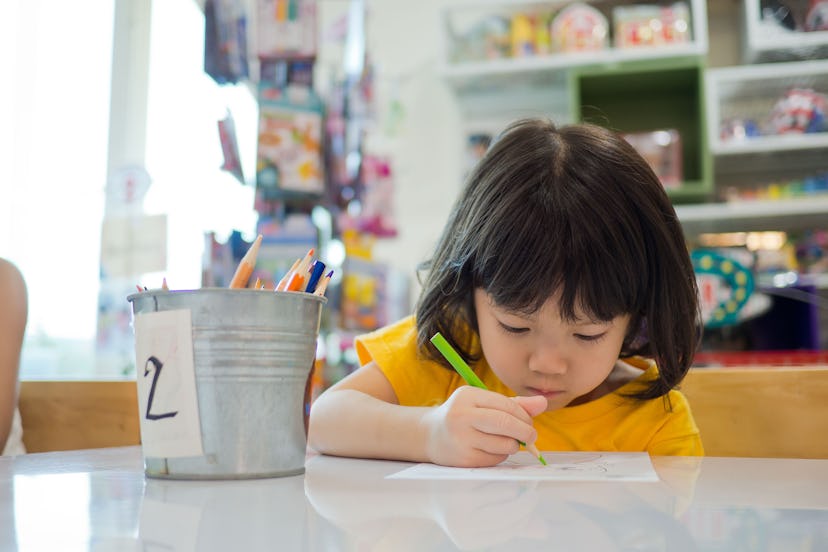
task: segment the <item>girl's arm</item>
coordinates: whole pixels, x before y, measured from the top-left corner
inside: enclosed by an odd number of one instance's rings
[[[22,275],[16,267],[4,259],[0,259],[0,454],[2,454],[11,428],[14,412],[17,405],[17,394],[20,358],[27,319],[28,307],[26,286]]]
[[[370,362],[320,395],[312,405],[310,414],[309,445],[321,453],[344,456],[425,462],[456,466],[478,466],[495,465],[519,450],[517,441],[534,442],[537,436],[531,418],[547,408],[544,397],[524,397],[512,399],[491,391],[465,386],[458,389],[441,406],[429,407],[401,406],[389,381],[374,362]]]
[[[427,432],[421,420],[429,408],[400,407],[391,384],[375,363],[371,362],[357,370],[321,394],[310,407],[309,442],[311,447],[324,454],[344,456],[419,461],[428,461],[426,450]]]

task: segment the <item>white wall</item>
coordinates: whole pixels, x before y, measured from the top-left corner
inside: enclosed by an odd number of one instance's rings
[[[438,73],[438,62],[441,48],[440,11],[448,3],[440,0],[405,1],[401,0],[368,0],[366,28],[369,56],[375,66],[378,119],[376,127],[369,131],[365,149],[372,153],[387,154],[393,161],[396,218],[399,232],[398,238],[378,240],[374,256],[410,276],[417,292],[415,266],[429,256],[461,185],[464,152],[460,114],[456,99]],[[325,90],[327,76],[342,65],[342,52],[323,36],[320,40],[320,55],[317,61],[318,88]],[[348,3],[337,0],[321,0],[320,5],[320,27],[323,31],[347,10]],[[405,113],[400,125],[392,129],[388,126],[390,105],[396,98],[401,104]]]

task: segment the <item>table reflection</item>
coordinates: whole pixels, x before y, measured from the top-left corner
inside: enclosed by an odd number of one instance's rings
[[[828,550],[828,461],[816,460],[654,457],[653,465],[660,478],[658,482],[629,482],[493,481],[386,479],[390,475],[411,466],[407,463],[341,458],[312,455],[307,458],[305,475],[272,479],[188,481],[145,478],[138,446],[121,449],[55,453],[0,460],[0,550],[168,550],[177,552],[243,550],[394,550],[499,550],[702,551],[719,552],[743,550],[815,552]]]
[[[309,550],[308,506],[304,496],[302,475],[282,478],[218,481],[184,481],[147,478],[140,511],[139,538],[145,547],[156,546],[160,549],[180,551],[203,550],[269,549],[294,550]]]
[[[678,518],[692,499],[693,488],[699,469],[699,461],[691,459],[659,474],[662,480],[654,483],[520,481],[439,481],[387,479],[378,484],[377,465],[373,461],[340,459],[321,456],[308,459],[304,490],[316,512],[345,534],[358,546],[382,541],[397,550],[421,550],[421,543],[412,541],[411,534],[428,535],[429,547],[437,549],[486,550],[534,549],[542,545],[554,545],[554,549],[585,550],[696,550],[693,538]]]

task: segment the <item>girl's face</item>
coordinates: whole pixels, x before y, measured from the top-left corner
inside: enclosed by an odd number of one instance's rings
[[[495,305],[487,293],[479,288],[473,293],[483,354],[491,368],[501,381],[517,394],[523,396],[544,395],[548,402],[547,411],[590,401],[607,393],[611,388],[603,385],[618,358],[630,319],[629,315],[619,316],[609,321],[592,321],[580,315],[575,322],[564,321],[560,315],[557,295],[550,298],[540,310],[530,315],[516,313]]]

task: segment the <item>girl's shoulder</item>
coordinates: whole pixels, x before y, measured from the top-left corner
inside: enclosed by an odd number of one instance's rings
[[[358,337],[354,342],[361,366],[372,360],[388,380],[394,390],[401,405],[427,406],[441,404],[462,381],[455,372],[432,360],[424,358],[419,349],[417,342],[417,331],[414,318],[410,316],[395,323],[370,333]]]
[[[360,364],[363,365],[372,360],[376,361],[378,356],[406,354],[410,356],[417,356],[417,330],[413,314],[391,324],[357,337],[354,343]]]

